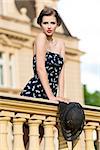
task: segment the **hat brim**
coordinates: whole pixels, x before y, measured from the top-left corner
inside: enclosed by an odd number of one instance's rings
[[[70,130],[66,130],[61,123],[61,127],[62,133],[64,137],[67,141],[72,141],[77,139],[82,132],[83,131],[84,123],[84,121],[79,129],[72,130],[74,131]]]
[[[76,140],[82,132],[84,127],[85,118],[84,111],[82,107],[79,103],[77,103],[73,102],[69,104],[64,103],[60,103],[60,121],[62,133],[65,139],[65,140],[70,141]],[[81,119],[79,121],[79,125],[78,123],[79,127],[78,125],[77,128],[70,129],[70,131],[67,127],[66,129],[65,116],[69,114],[67,113],[72,110],[74,109],[72,108],[75,108],[80,110]]]

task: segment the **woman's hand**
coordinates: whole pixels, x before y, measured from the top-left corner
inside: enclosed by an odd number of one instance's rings
[[[66,99],[63,97],[56,96],[58,97],[53,96],[48,99],[50,100],[54,100],[60,102],[67,102],[67,99]]]

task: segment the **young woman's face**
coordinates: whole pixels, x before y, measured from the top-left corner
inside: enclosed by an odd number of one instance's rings
[[[53,15],[49,16],[43,16],[42,20],[41,27],[44,33],[48,36],[52,36],[55,31],[57,27],[57,21],[55,16]]]

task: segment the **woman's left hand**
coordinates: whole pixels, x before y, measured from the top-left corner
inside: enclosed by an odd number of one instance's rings
[[[60,102],[64,102],[67,103],[67,99],[66,98],[57,96],[56,99],[56,100]]]

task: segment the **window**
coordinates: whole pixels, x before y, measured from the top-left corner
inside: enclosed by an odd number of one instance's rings
[[[0,52],[0,87],[14,87],[15,86],[14,83],[15,85],[14,81],[15,83],[14,79],[15,81],[14,74],[14,54],[10,53],[6,52],[8,53],[4,52]]]
[[[3,79],[4,81],[3,76],[3,64],[4,66],[3,59],[3,54],[4,53],[0,52],[0,86],[3,86],[4,82]]]
[[[10,87],[13,87],[14,85],[14,79],[13,70],[14,72],[13,67],[14,63],[13,62],[13,58],[14,58],[13,54],[10,53],[9,56],[9,81]]]

